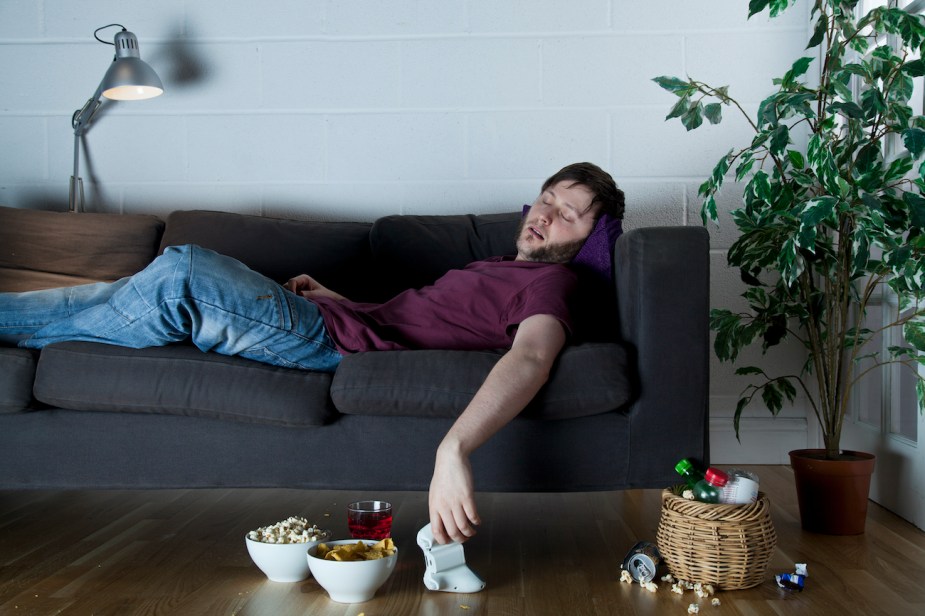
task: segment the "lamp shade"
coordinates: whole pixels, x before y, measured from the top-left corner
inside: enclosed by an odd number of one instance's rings
[[[149,65],[140,59],[137,37],[131,32],[124,30],[116,34],[114,42],[116,53],[114,60],[105,74],[100,87],[103,96],[115,100],[141,100],[155,97],[163,93],[163,85],[156,73]]]
[[[156,73],[150,66],[139,58],[129,57],[127,58],[117,58],[111,65],[104,76],[102,84],[102,94],[107,98],[115,100],[141,100],[155,97],[163,93],[163,85]]]

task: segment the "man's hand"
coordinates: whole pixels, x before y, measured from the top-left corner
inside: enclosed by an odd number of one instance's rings
[[[345,300],[345,297],[327,288],[319,283],[313,278],[306,274],[302,274],[293,278],[286,282],[283,287],[307,299],[311,299],[315,297],[326,297],[341,301]]]
[[[473,480],[468,456],[523,410],[547,380],[554,361],[566,342],[566,333],[561,323],[551,315],[539,314],[525,319],[518,327],[512,347],[497,363],[469,404],[453,425],[438,447],[429,497],[429,509],[432,532],[437,543],[446,544],[453,540],[462,542],[475,535],[475,526],[481,522],[475,507]]]
[[[476,527],[481,522],[475,507],[472,473],[468,458],[447,438],[438,449],[433,477],[429,493],[429,509],[432,531],[437,543],[444,544],[454,541],[462,543],[476,534]]]

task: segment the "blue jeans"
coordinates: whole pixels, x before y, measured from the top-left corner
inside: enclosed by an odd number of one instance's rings
[[[0,293],[0,340],[18,343],[20,347],[37,348],[59,341],[92,341],[134,348],[160,346],[189,339],[201,350],[239,356],[273,365],[333,373],[342,358],[326,331],[318,307],[233,259],[196,246],[169,247],[141,272],[113,283],[102,283],[22,293]]]

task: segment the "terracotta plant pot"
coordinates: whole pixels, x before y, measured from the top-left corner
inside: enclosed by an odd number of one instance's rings
[[[854,535],[864,533],[867,513],[870,482],[874,467],[875,456],[864,452],[842,451],[842,460],[826,460],[824,449],[805,449],[788,452],[794,473],[802,526],[804,530],[831,535]]]

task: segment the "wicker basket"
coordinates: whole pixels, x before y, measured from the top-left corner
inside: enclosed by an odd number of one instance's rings
[[[666,489],[662,495],[662,511],[657,533],[657,546],[672,575],[681,580],[711,584],[718,589],[729,590],[749,588],[764,581],[770,559],[777,542],[777,537],[770,518],[770,503],[762,492],[756,503],[747,505],[708,504],[683,498]]]

